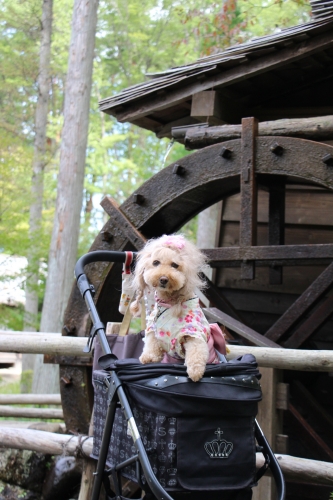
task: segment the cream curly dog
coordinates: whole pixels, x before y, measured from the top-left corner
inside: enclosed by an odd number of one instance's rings
[[[195,246],[181,235],[165,235],[157,239],[150,240],[138,254],[134,274],[133,285],[137,295],[131,306],[132,312],[137,316],[140,312],[140,304],[143,296],[149,294],[154,296],[154,307],[147,319],[147,326],[145,332],[145,345],[140,360],[143,364],[163,361],[174,363],[185,359],[185,363],[189,377],[196,382],[202,378],[207,362],[219,362],[216,353],[211,343],[211,350],[207,342],[210,336],[210,326],[199,305],[199,300],[195,294],[195,289],[206,286],[198,274],[206,264],[205,257]]]

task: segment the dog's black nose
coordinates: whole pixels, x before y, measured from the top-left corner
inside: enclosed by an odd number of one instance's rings
[[[165,287],[167,284],[169,280],[167,279],[169,278],[167,278],[163,276],[163,278],[162,276],[159,280],[161,286]]]

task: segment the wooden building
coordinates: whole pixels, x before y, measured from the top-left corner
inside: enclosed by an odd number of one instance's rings
[[[231,341],[256,345],[308,349],[333,349],[333,42],[333,18],[331,2],[313,0],[313,21],[238,45],[190,64],[150,76],[149,80],[101,101],[100,109],[123,122],[127,121],[154,132],[159,137],[171,137],[197,151],[164,169],[138,189],[119,207],[107,197],[101,204],[111,218],[96,239],[92,249],[126,250],[140,248],[146,238],[177,231],[190,219],[208,207],[218,203],[220,212],[216,233],[216,246],[205,250],[215,271],[207,293],[211,305],[207,310],[208,317],[230,325],[235,320],[246,326],[240,331],[233,331]],[[286,394],[290,387],[290,400],[285,405],[283,424],[280,409],[275,414],[275,427],[269,426],[270,439],[275,451],[326,461],[333,460],[333,377],[322,373],[285,372],[281,374],[267,372],[267,404],[276,397],[276,381],[281,382],[279,389]],[[97,299],[103,321],[118,320],[117,298],[109,299],[119,287],[120,270],[116,267],[91,266],[90,275],[97,291]],[[64,334],[86,335],[90,327],[79,294],[74,288],[66,314]],[[330,488],[288,483],[287,500],[328,499]],[[69,420],[72,401],[78,402],[80,396],[67,389],[61,393]],[[270,499],[271,493],[259,497]],[[62,375],[70,373],[67,366]]]

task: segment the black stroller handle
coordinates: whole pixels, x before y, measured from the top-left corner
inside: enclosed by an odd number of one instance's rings
[[[111,251],[93,251],[84,255],[77,261],[74,272],[80,292],[86,303],[93,326],[88,339],[87,345],[84,349],[84,352],[90,352],[95,335],[97,334],[100,342],[104,357],[104,362],[107,367],[112,360],[118,359],[113,355],[105,336],[105,325],[100,320],[93,298],[95,292],[94,287],[90,284],[83,268],[88,264],[95,262],[114,262],[125,263],[127,252]],[[133,252],[133,257],[137,254]]]
[[[126,256],[126,252],[114,251],[93,251],[84,255],[77,261],[74,272],[77,280],[84,272],[84,266],[90,263],[97,262],[114,262],[125,263]],[[133,256],[137,253],[133,252]]]

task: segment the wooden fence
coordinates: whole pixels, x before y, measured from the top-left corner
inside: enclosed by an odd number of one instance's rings
[[[325,350],[315,351],[296,349],[273,348],[249,346],[239,346],[229,345],[229,353],[226,359],[231,359],[246,353],[251,353],[255,355],[259,366],[283,369],[303,371],[316,371],[333,372],[333,351]],[[59,334],[23,332],[11,332],[0,330],[0,352],[28,353],[37,354],[67,355],[76,356],[91,356],[91,353],[84,353],[83,350],[87,343],[87,338],[83,337],[66,337]]]
[[[0,422],[0,446],[21,449],[27,449],[49,454],[60,454],[75,455],[79,450],[89,457],[92,449],[92,437],[79,437],[36,430],[2,427]],[[231,359],[245,353],[251,353],[256,356],[259,366],[282,369],[295,370],[333,372],[333,351],[314,351],[245,346],[231,346],[227,358]],[[91,356],[91,354],[83,352],[83,347],[86,346],[87,339],[82,337],[65,337],[60,334],[0,331],[0,352],[28,353],[41,354],[83,356]],[[276,454],[278,460],[287,480],[312,483],[332,486],[333,491],[333,463],[298,458],[282,454]],[[7,404],[18,403],[23,400],[16,396],[0,395],[0,410]],[[261,455],[257,455],[257,467],[261,467],[262,461]],[[55,399],[48,404],[57,404]]]

